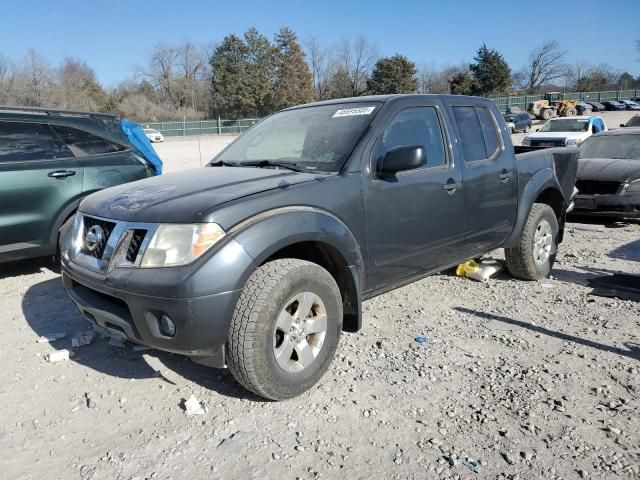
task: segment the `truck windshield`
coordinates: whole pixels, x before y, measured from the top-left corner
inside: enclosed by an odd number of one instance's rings
[[[587,139],[580,147],[580,158],[587,158],[623,159],[640,161],[640,134],[628,134],[624,135],[611,135],[593,136]]]
[[[285,166],[292,169],[308,172],[335,172],[339,171],[372,119],[380,103],[374,102],[365,102],[312,106],[279,112],[267,118],[248,131],[228,148],[210,162],[234,166]]]
[[[589,126],[589,121],[585,119],[560,119],[548,121],[540,130],[542,132],[578,132],[587,131]]]

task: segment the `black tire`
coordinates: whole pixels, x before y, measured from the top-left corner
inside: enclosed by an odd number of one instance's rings
[[[565,111],[564,116],[573,116],[577,115],[577,109],[574,107],[567,107]]]
[[[544,109],[541,113],[541,117],[543,120],[547,120],[551,119],[554,115],[554,113],[553,109],[547,108],[548,109]]]
[[[548,277],[554,263],[557,251],[557,240],[559,229],[557,219],[552,208],[546,204],[534,203],[532,207],[525,225],[518,245],[511,248],[505,248],[506,265],[510,273],[516,278],[533,281]],[[540,250],[535,250],[536,244],[536,232],[545,227],[544,221],[550,228],[550,249],[545,260],[541,262],[542,257],[535,258]]]
[[[328,271],[316,264],[298,259],[282,259],[269,262],[258,268],[250,277],[242,291],[234,312],[226,348],[228,367],[237,381],[248,390],[262,397],[272,400],[284,400],[301,394],[316,384],[329,367],[339,343],[343,314],[341,293],[335,281]],[[303,292],[311,292],[322,300],[326,314],[326,331],[321,345],[312,362],[299,372],[286,371],[279,366],[275,353],[276,343],[279,334],[276,325],[279,316],[291,299]],[[294,363],[298,352],[294,350],[291,357]]]

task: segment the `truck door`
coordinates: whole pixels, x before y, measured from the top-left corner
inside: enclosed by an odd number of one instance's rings
[[[455,158],[464,158],[464,192],[467,223],[467,229],[465,250],[468,256],[484,253],[500,246],[510,234],[514,226],[517,210],[517,176],[515,157],[510,139],[504,137],[507,133],[501,131],[493,113],[488,107],[477,105],[452,104],[451,108],[457,129],[458,137],[457,150],[460,155]]]
[[[0,121],[0,253],[33,248],[48,247],[53,226],[59,214],[68,203],[79,196],[82,190],[83,176],[83,168],[68,148],[43,124],[30,122]]]
[[[417,107],[414,100],[410,105],[398,103],[385,116],[384,127],[367,155],[370,167],[363,171],[363,183],[368,251],[367,290],[372,291],[384,289],[448,265],[456,255],[457,247],[464,241],[465,219],[461,169],[453,160],[439,104],[425,99]],[[397,147],[419,145],[426,149],[427,161],[425,166],[386,177],[377,174],[382,160],[387,152]]]

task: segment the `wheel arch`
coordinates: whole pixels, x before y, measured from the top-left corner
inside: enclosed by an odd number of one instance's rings
[[[559,234],[558,243],[562,242],[566,214],[564,211],[565,200],[560,186],[553,170],[548,168],[537,171],[528,181],[520,193],[520,199],[514,228],[511,234],[503,246],[508,247],[517,246],[523,230],[532,207],[534,203],[541,203],[549,205],[553,210],[556,216],[560,230]]]
[[[358,331],[362,326],[361,298],[363,271],[363,263],[359,245],[353,234],[345,224],[331,213],[316,209],[309,208],[293,209],[272,212],[266,215],[262,214],[255,222],[244,221],[240,228],[232,228],[230,233],[235,239],[253,259],[256,268],[272,260],[284,258],[293,258],[310,261],[323,267],[331,274],[341,290],[344,315],[343,323],[345,331]]]

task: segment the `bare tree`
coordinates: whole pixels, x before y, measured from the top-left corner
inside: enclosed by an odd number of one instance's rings
[[[208,63],[202,49],[198,47],[189,41],[185,41],[182,45],[177,48],[176,66],[180,72],[180,79],[178,83],[178,102],[180,107],[189,107],[197,110],[199,97],[199,85],[202,80],[206,78]]]
[[[100,108],[106,99],[106,95],[98,81],[94,70],[82,59],[71,57],[65,57],[61,65],[57,70],[57,84],[55,89],[57,92],[55,103],[66,108],[78,108],[92,110],[96,110]]]
[[[337,57],[339,69],[344,71],[349,84],[350,96],[360,96],[367,92],[367,80],[378,58],[378,51],[376,45],[361,35],[353,41],[346,39],[342,40],[337,49]]]
[[[49,99],[53,75],[52,70],[46,58],[34,50],[30,49],[25,53],[21,75],[22,79],[21,86],[22,91],[20,100],[26,105],[35,106],[42,106],[49,102]]]
[[[151,52],[148,68],[141,73],[157,90],[160,96],[163,101],[173,101],[173,93],[174,71],[176,67],[176,63],[179,53],[176,47],[165,44],[157,44]]]
[[[11,60],[0,53],[0,104],[6,104],[14,102],[14,91],[16,76],[15,68]]]
[[[469,72],[469,64],[453,65],[449,65],[439,68],[434,65],[428,65],[422,64],[418,70],[418,93],[442,94],[446,94],[450,93],[450,81],[457,74]]]
[[[536,48],[530,54],[529,59],[529,63],[521,73],[524,78],[524,88],[528,94],[534,94],[542,86],[564,77],[566,73],[565,59],[567,51],[561,49],[559,45],[556,41],[548,41]]]
[[[305,43],[307,56],[312,75],[314,94],[316,100],[323,100],[329,98],[330,79],[334,60],[327,49],[321,45],[317,37],[310,35]]]

